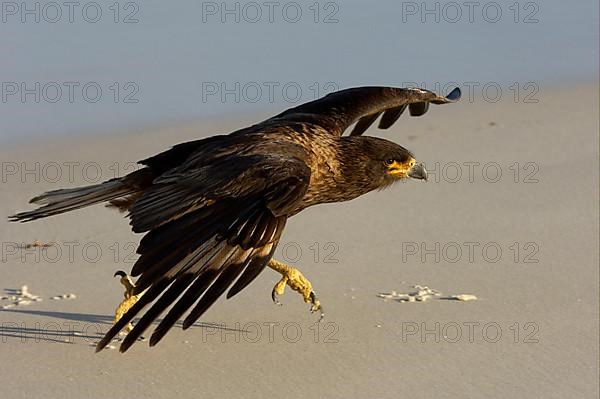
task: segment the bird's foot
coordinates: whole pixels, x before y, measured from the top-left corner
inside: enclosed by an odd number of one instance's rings
[[[139,299],[143,294],[142,293],[135,295],[133,293],[135,286],[129,275],[122,271],[117,271],[114,276],[120,276],[120,283],[125,287],[124,298],[122,302],[118,306],[115,311],[113,323],[117,323],[127,312]],[[133,324],[129,323],[125,328],[125,332],[130,332],[133,328]]]
[[[323,310],[320,302],[312,288],[311,282],[297,269],[273,259],[269,261],[268,266],[282,275],[281,279],[274,287],[272,291],[272,299],[275,304],[282,305],[278,300],[278,296],[283,295],[285,290],[286,285],[290,287],[293,290],[301,294],[305,302],[311,304],[310,313],[320,312],[320,321],[324,316]]]
[[[129,309],[136,303],[139,298],[136,296],[132,296],[132,297],[124,299],[118,306],[115,312],[113,323],[116,324]],[[124,330],[129,333],[133,328],[132,323],[128,323]]]

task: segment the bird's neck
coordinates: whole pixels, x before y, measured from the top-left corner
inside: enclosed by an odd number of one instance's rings
[[[364,194],[380,187],[379,177],[371,168],[372,164],[370,160],[365,154],[365,146],[368,141],[368,137],[358,136],[348,136],[340,138],[340,148],[338,152],[338,160],[340,167],[340,177],[343,181],[343,184],[351,194],[353,198]]]

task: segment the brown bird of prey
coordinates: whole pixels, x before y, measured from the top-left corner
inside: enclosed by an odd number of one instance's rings
[[[283,294],[286,285],[301,294],[314,313],[322,309],[309,281],[297,270],[272,258],[288,218],[315,204],[347,201],[405,178],[427,179],[427,172],[410,151],[390,141],[362,135],[381,114],[379,128],[386,129],[393,125],[407,108],[412,117],[426,114],[430,104],[452,103],[461,97],[457,87],[446,98],[420,88],[362,87],[343,90],[285,111],[260,123],[231,133],[183,143],[140,162],[144,167],[125,176],[90,186],[50,191],[32,199],[40,208],[11,216],[11,220],[24,222],[54,215],[103,202],[127,212],[134,233],[145,233],[136,252],[140,255],[130,274],[138,279],[134,283],[124,272],[118,273],[126,288],[125,299],[117,311],[114,324],[97,346],[100,351],[148,305],[152,304],[122,341],[120,351],[125,352],[156,319],[170,307],[151,335],[150,346],[156,345],[174,324],[189,310],[183,322],[183,329],[187,329],[227,290],[227,298],[234,296],[255,279],[267,266],[283,275],[273,290],[272,297]],[[342,135],[353,123],[357,123],[349,135]]]

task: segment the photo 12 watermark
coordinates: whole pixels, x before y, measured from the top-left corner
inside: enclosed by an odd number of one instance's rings
[[[402,263],[438,264],[443,262],[453,264],[457,263],[464,264],[495,264],[500,262],[518,264],[535,264],[540,263],[540,245],[534,241],[525,240],[506,243],[494,241],[449,241],[445,242],[437,241],[433,242],[427,241],[403,241],[400,246]]]
[[[508,323],[501,323],[494,321],[466,321],[458,322],[454,321],[446,322],[437,322],[430,321],[426,322],[406,321],[401,322],[401,339],[402,343],[408,343],[412,342],[421,343],[463,343],[476,344],[481,343],[494,344],[502,342],[517,344],[536,344],[540,342],[539,331],[539,325],[532,321]]]
[[[330,1],[322,2],[296,2],[292,1],[286,2],[272,1],[256,2],[252,1],[248,2],[225,2],[205,1],[201,3],[201,21],[204,23],[212,22],[227,23],[244,23],[248,24],[265,23],[286,23],[295,24],[305,22],[315,24],[321,23],[328,24],[334,24],[339,22],[339,15],[340,7],[339,3]]]
[[[137,242],[104,242],[72,240],[73,241],[49,242],[35,241],[31,243],[4,241],[0,244],[0,262],[7,264],[38,264],[43,263],[54,264],[58,263],[79,264],[95,264],[102,262],[132,266],[139,256],[136,254]]]
[[[284,82],[270,81],[229,82],[221,81],[219,82],[214,81],[210,82],[201,82],[202,103],[214,102],[227,103],[273,103],[282,102],[294,104],[317,99],[325,95],[339,90],[339,85],[334,82],[317,82],[303,83],[291,81]]]
[[[90,104],[102,102],[108,102],[128,104],[136,104],[140,101],[138,95],[140,91],[139,85],[134,81],[102,83],[91,81],[82,82],[74,81],[65,81],[61,82],[53,81],[46,82],[34,81],[30,82],[20,81],[1,81],[0,86],[0,99],[2,103],[86,103]]]
[[[257,343],[261,342],[269,344],[279,342],[291,344],[302,342],[318,344],[334,344],[339,342],[339,325],[331,321],[316,322],[308,325],[296,322],[283,322],[236,322],[230,327],[224,327],[224,325],[204,325],[200,334],[202,343],[216,342],[219,343]]]
[[[538,162],[528,161],[501,162],[491,161],[482,161],[465,160],[459,161],[424,163],[428,177],[428,182],[439,183],[457,184],[462,183],[470,184],[477,183],[485,183],[494,184],[504,182],[509,182],[515,184],[536,184],[540,182],[540,168]]]
[[[528,104],[536,104],[540,102],[539,94],[540,86],[536,81],[527,81],[523,82],[517,81],[508,84],[492,81],[474,81],[452,82],[426,82],[404,81],[400,83],[400,87],[416,87],[429,90],[442,95],[451,91],[456,87],[460,88],[462,92],[462,100],[469,103],[480,102],[490,103],[494,104],[504,99],[515,103]]]
[[[275,255],[275,257],[286,263],[299,263],[303,261],[315,263],[332,264],[340,263],[339,257],[340,247],[338,243],[333,241],[325,242],[324,243],[316,242],[305,244],[292,241],[279,243]]]
[[[145,167],[135,162],[114,162],[110,163],[90,161],[68,161],[50,161],[46,162],[32,161],[0,161],[0,182],[4,184],[9,183],[18,183],[25,184],[34,183],[71,184],[75,183],[88,184],[94,184],[125,175]]]
[[[453,1],[445,2],[425,2],[405,1],[401,3],[401,19],[403,23],[416,21],[422,23],[446,23],[450,24],[465,23],[471,24],[481,22],[494,24],[502,22],[533,24],[539,23],[539,15],[540,7],[539,3],[530,1],[524,2],[511,2],[513,3],[491,1],[487,2],[471,1],[457,2]]]
[[[2,1],[0,5],[1,22],[5,24],[14,23],[26,24],[31,23],[40,24],[44,23],[49,24],[70,24],[81,23],[96,24],[101,22],[135,24],[139,23],[140,2],[112,2],[108,3],[92,1],[88,2],[70,1],[28,2]]]

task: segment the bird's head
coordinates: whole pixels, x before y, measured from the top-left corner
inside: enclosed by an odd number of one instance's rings
[[[411,155],[398,154],[400,155],[391,155],[383,161],[383,173],[386,178],[393,181],[399,179],[410,178],[422,180],[426,181],[428,176],[425,168],[422,163],[417,162],[415,158]]]
[[[397,181],[409,178],[427,181],[427,172],[423,164],[418,162],[410,151],[403,147],[390,141],[378,138],[365,136],[347,138],[351,141],[348,146],[353,149],[349,152],[358,165],[354,166],[361,171],[363,175],[369,182],[372,189],[379,189],[384,188]]]

